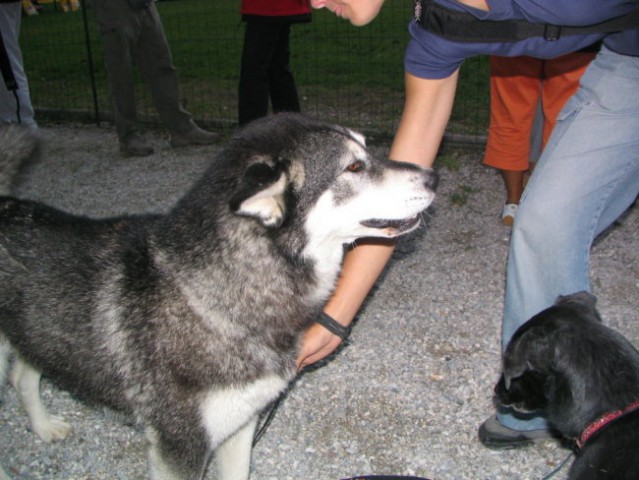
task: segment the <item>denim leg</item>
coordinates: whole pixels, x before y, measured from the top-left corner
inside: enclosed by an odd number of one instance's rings
[[[535,314],[553,304],[557,296],[590,289],[589,274],[589,257],[592,244],[597,235],[609,226],[633,203],[639,192],[639,92],[639,58],[618,55],[604,48],[590,66],[582,78],[579,90],[567,103],[558,118],[557,125],[524,193],[513,230],[507,267],[506,290],[502,337],[503,349],[518,327]],[[539,419],[518,423],[511,415],[499,415],[500,421],[507,427],[523,430],[539,428]]]
[[[31,128],[37,128],[34,109],[31,100],[28,81],[24,68],[22,55],[19,42],[22,9],[21,3],[0,3],[0,33],[18,89],[14,92],[8,90],[0,74],[0,123],[20,123]]]

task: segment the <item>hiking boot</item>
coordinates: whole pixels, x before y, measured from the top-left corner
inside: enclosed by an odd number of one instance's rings
[[[142,136],[136,133],[133,133],[127,137],[125,141],[120,141],[120,154],[126,157],[135,156],[139,157],[146,156],[153,154],[154,150],[146,141]]]
[[[502,425],[495,414],[489,418],[479,427],[478,434],[480,442],[487,448],[499,450],[513,449],[532,445],[537,441],[554,438],[558,436],[551,430],[544,429],[527,431],[520,431],[511,429]]]
[[[218,139],[218,135],[214,133],[206,131],[195,125],[192,129],[184,133],[171,133],[170,143],[172,147],[182,147],[192,145],[208,145],[216,143]]]

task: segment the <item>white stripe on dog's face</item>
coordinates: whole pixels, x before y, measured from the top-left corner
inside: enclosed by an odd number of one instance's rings
[[[364,185],[356,186],[361,190],[355,195],[351,195],[346,198],[342,197],[343,189],[336,194],[333,190],[329,190],[322,195],[308,217],[306,224],[309,238],[339,241],[343,243],[348,243],[362,237],[392,238],[418,227],[418,222],[403,229],[392,222],[387,222],[387,226],[373,227],[364,222],[372,220],[406,221],[408,226],[408,221],[416,217],[431,204],[434,198],[434,193],[424,188],[419,174],[390,170],[385,172],[381,181],[366,180]],[[355,186],[351,182],[349,186]]]
[[[339,268],[342,255],[341,245],[366,237],[383,238],[393,238],[413,230],[419,226],[422,212],[432,203],[435,195],[433,173],[415,166],[391,161],[382,161],[371,158],[363,146],[355,141],[349,141],[347,152],[341,159],[343,170],[313,206],[306,219],[305,226],[309,242],[303,254],[317,262],[316,269],[325,273],[326,285],[327,291],[333,288],[330,271]]]
[[[339,176],[330,189],[323,193],[309,214],[306,223],[306,228],[310,239],[324,241],[348,243],[362,237],[393,238],[416,228],[418,223],[412,224],[408,221],[414,219],[433,202],[435,194],[428,186],[427,171],[420,169],[391,165],[384,168],[373,164],[370,158],[362,154],[363,149],[351,157],[343,173]]]

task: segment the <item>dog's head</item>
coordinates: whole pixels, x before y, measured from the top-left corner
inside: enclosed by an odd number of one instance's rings
[[[530,412],[542,409],[546,411],[551,422],[563,433],[569,436],[577,434],[586,423],[615,405],[622,405],[635,394],[629,392],[637,383],[639,371],[638,354],[632,345],[620,335],[602,324],[600,316],[595,308],[596,298],[587,292],[580,292],[566,296],[560,296],[554,305],[536,315],[519,328],[509,343],[503,358],[503,373],[495,389],[499,403],[521,412]]]
[[[239,180],[230,199],[230,208],[233,213],[254,219],[265,228],[282,230],[302,224],[309,243],[346,243],[362,237],[394,237],[416,229],[420,222],[420,214],[433,201],[437,178],[435,171],[423,169],[411,164],[378,159],[369,154],[362,135],[345,128],[316,121],[297,113],[273,116],[249,125],[232,140],[230,150],[243,165]]]
[[[549,402],[556,398],[559,379],[555,364],[557,349],[559,345],[555,336],[559,334],[560,326],[566,327],[565,320],[572,321],[584,316],[584,322],[599,318],[595,308],[596,298],[585,291],[569,296],[559,297],[554,305],[536,315],[518,329],[510,341],[503,358],[503,373],[495,388],[500,404],[511,407],[523,413],[528,413],[547,408]]]

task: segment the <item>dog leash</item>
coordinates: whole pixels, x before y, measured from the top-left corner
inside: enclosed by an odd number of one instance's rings
[[[274,417],[281,403],[286,396],[288,390],[286,390],[273,402],[265,409],[262,418],[264,419],[261,425],[257,428],[253,438],[252,447],[255,447],[268,428]],[[571,451],[558,466],[540,480],[549,480],[561,471],[573,454]],[[370,478],[376,478],[374,477],[355,477],[352,479],[345,479],[348,480],[356,480]],[[417,478],[421,479],[421,477],[381,477],[384,478]]]
[[[562,470],[562,469],[573,455],[571,451],[558,466],[553,470],[542,478],[541,480],[549,480]]]
[[[252,445],[254,448],[268,428],[274,417],[276,412],[286,395],[289,390],[286,390],[274,401],[265,409],[262,416],[263,420],[261,424],[256,430],[253,439]]]

